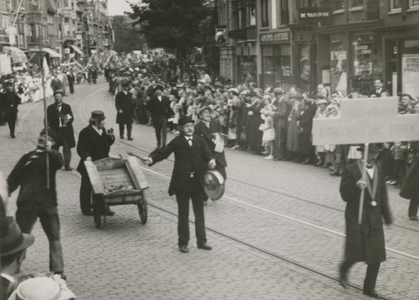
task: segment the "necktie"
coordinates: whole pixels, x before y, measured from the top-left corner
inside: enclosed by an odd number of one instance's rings
[[[192,139],[190,139],[192,138],[188,139],[188,142],[191,147],[192,145]]]
[[[373,165],[367,165],[366,168],[368,169],[372,169],[373,167]]]

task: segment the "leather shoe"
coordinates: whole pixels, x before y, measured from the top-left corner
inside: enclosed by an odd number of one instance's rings
[[[342,287],[347,288],[348,284],[347,279],[345,278],[341,275],[339,279],[339,283],[340,283]]]
[[[418,216],[414,215],[410,215],[409,218],[410,220],[415,221],[419,221],[419,220]]]
[[[93,216],[93,212],[92,211],[86,211],[88,212],[83,212],[82,211],[83,215],[89,216]]]
[[[374,290],[375,291],[363,291],[363,294],[367,295],[373,298],[380,299],[382,299],[382,296]]]
[[[71,171],[74,169],[72,168],[68,166],[69,167],[65,167],[65,170],[67,171]]]
[[[206,250],[210,250],[213,248],[205,243],[202,244],[198,244],[197,247],[200,249]]]
[[[109,208],[105,211],[105,215],[107,216],[111,216],[115,215],[115,212],[109,209]]]
[[[187,246],[181,246],[180,248],[179,246],[179,251],[183,253],[189,253],[189,250]]]
[[[128,137],[128,140],[132,141],[134,139],[132,137]]]

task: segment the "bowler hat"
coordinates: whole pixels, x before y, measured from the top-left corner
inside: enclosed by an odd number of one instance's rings
[[[371,143],[373,144],[369,144],[368,151],[368,152],[372,152],[375,153],[383,151],[384,148],[382,143]],[[355,150],[362,152],[364,151],[366,145],[362,144]]]
[[[62,94],[60,95],[64,96],[64,91],[62,89],[58,89],[54,91],[53,95],[55,96],[57,94]]]
[[[211,199],[215,201],[215,200],[219,200],[223,195],[225,190],[225,180],[221,173],[215,170],[210,170],[205,174],[204,179],[204,189],[207,196]]]
[[[97,110],[93,111],[91,113],[91,118],[93,118],[103,120],[106,118],[103,111]]]
[[[193,122],[192,123],[196,122],[192,119],[192,117],[190,116],[185,116],[181,117],[178,121],[178,125],[181,126],[185,125],[185,124]]]
[[[53,129],[49,128],[48,129],[48,136],[54,140],[56,143],[59,139],[59,138],[57,134]],[[40,135],[45,135],[46,132],[45,127],[40,133]]]
[[[17,252],[25,249],[31,246],[34,242],[35,237],[33,235],[29,234],[22,233],[18,225],[12,217],[6,217],[8,225],[8,233],[5,235],[0,237],[0,252],[2,257],[13,254]]]
[[[121,86],[124,87],[129,87],[130,86],[130,82],[128,81],[126,81],[122,83]]]
[[[164,87],[163,86],[158,84],[159,85],[156,85],[154,89],[155,91],[159,90],[164,91]]]

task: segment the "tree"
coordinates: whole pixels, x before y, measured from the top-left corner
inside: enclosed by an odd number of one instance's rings
[[[220,69],[220,51],[215,40],[215,27],[218,23],[218,9],[215,5],[211,10],[211,14],[201,21],[199,28],[201,37],[202,45],[202,52],[203,58],[212,76],[218,76]]]
[[[181,61],[183,66],[182,71],[185,70],[187,56],[197,47],[202,45],[199,29],[200,22],[208,15],[208,11],[205,0],[143,0],[139,3],[131,4],[132,12],[129,17],[137,21],[133,24],[140,24],[141,28],[140,31],[144,36],[150,48],[163,48],[169,52],[174,53],[177,59]]]
[[[143,38],[136,28],[132,26],[132,22],[128,22],[131,20],[125,16],[114,16],[112,22],[112,26],[114,30],[115,34],[115,38],[114,49],[116,52],[120,52],[124,51],[126,53],[132,52],[134,50],[142,50],[144,42]]]

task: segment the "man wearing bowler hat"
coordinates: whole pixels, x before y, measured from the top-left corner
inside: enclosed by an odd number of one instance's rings
[[[70,105],[66,103],[63,103],[63,95],[64,95],[62,90],[56,90],[54,93],[55,103],[48,106],[47,111],[47,120],[49,127],[53,129],[58,135],[58,139],[52,149],[59,151],[60,146],[64,147],[63,148],[64,166],[66,171],[70,171],[73,169],[70,167],[71,155],[71,148],[74,148],[76,144],[74,136],[74,131],[72,125],[74,118]]]
[[[51,272],[63,275],[64,271],[64,266],[61,242],[60,241],[60,226],[56,188],[56,172],[63,166],[63,159],[60,153],[52,148],[53,145],[58,138],[56,134],[52,129],[48,129],[48,136],[46,136],[44,129],[39,135],[37,149],[26,153],[18,162],[8,177],[9,192],[13,193],[20,185],[20,189],[17,201],[16,221],[23,233],[31,233],[34,225],[39,217],[43,229],[49,241],[50,259],[49,267]],[[47,185],[47,154],[49,161],[49,188]]]
[[[118,92],[115,99],[115,103],[117,111],[116,123],[119,124],[119,128],[120,138],[124,139],[124,128],[126,125],[128,140],[133,140],[132,135],[132,126],[134,115],[134,101],[132,93],[129,92],[130,86],[129,82],[122,83],[122,91]]]
[[[286,159],[286,146],[287,136],[288,122],[288,118],[291,108],[289,103],[284,96],[284,92],[282,88],[275,88],[273,91],[275,95],[275,99],[273,103],[272,103],[275,108],[269,115],[274,118],[275,122],[275,143],[274,160],[278,160],[280,161]]]
[[[170,196],[175,195],[178,205],[178,244],[180,252],[185,253],[189,252],[188,246],[189,238],[189,199],[191,199],[195,216],[195,228],[198,248],[208,250],[213,249],[207,243],[205,228],[205,224],[203,202],[206,197],[204,190],[204,176],[208,169],[213,169],[216,165],[214,157],[201,138],[194,134],[194,121],[190,116],[186,116],[179,119],[179,127],[181,134],[173,139],[167,146],[162,149],[157,149],[142,161],[146,164],[152,165],[165,159],[174,152],[175,158],[174,168],[168,192]]]
[[[161,94],[164,90],[164,86],[158,85],[154,88],[155,93],[149,102],[148,107],[149,113],[150,111],[153,127],[155,128],[155,132],[157,141],[157,148],[164,147],[166,146],[167,128],[167,121],[170,117],[176,115],[170,106],[170,101],[166,97]]]
[[[340,266],[340,282],[342,286],[347,287],[347,275],[350,268],[357,262],[365,262],[368,266],[363,288],[363,293],[374,298],[382,297],[375,290],[376,282],[381,262],[386,260],[385,243],[383,225],[383,220],[388,225],[392,223],[392,218],[390,210],[387,189],[381,164],[377,158],[382,150],[382,146],[378,144],[369,144],[368,157],[365,170],[364,165],[363,158],[354,163],[347,165],[343,173],[340,186],[340,193],[343,200],[347,203],[345,212],[346,230],[346,234],[345,255],[344,260]],[[365,189],[362,211],[362,221],[360,225],[358,223],[358,217],[361,191]],[[357,149],[363,153],[364,146]],[[365,181],[361,179],[365,171]]]
[[[22,233],[19,227],[12,217],[5,217],[7,228],[6,233],[0,236],[1,271],[0,299],[7,299],[13,291],[10,288],[15,281],[14,277],[15,273],[19,270],[20,266],[25,258],[25,249],[33,245],[35,239],[33,235],[24,233]]]
[[[112,127],[110,130],[106,130],[104,126],[105,115],[102,111],[96,110],[91,113],[91,117],[89,121],[89,125],[80,131],[77,147],[77,152],[81,159],[77,168],[77,171],[82,175],[80,190],[80,204],[81,212],[85,215],[91,216],[93,213],[91,207],[91,198],[92,190],[90,181],[83,161],[94,161],[109,157],[110,147],[114,142],[115,140]],[[107,215],[113,215],[113,212],[107,208]]]
[[[5,84],[6,88],[0,95],[0,110],[3,112],[4,118],[7,122],[10,130],[10,137],[15,139],[15,128],[17,119],[18,109],[18,105],[21,104],[21,99],[14,90],[14,85],[12,81],[6,81]]]

